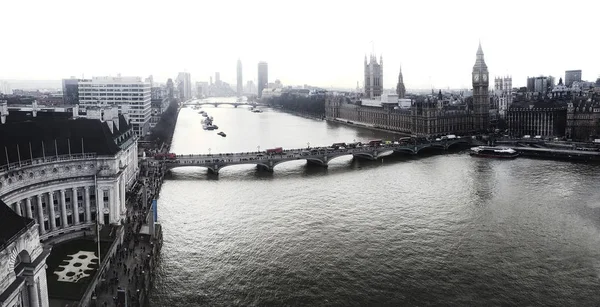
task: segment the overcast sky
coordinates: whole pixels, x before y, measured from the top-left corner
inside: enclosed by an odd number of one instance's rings
[[[0,79],[59,79],[71,76],[128,75],[143,76],[154,75],[156,81],[163,82],[180,71],[190,71],[193,81],[206,81],[218,71],[224,81],[234,84],[238,57],[243,61],[244,80],[257,80],[257,62],[263,60],[269,63],[269,82],[279,78],[285,85],[308,84],[326,87],[356,87],[356,82],[363,83],[363,56],[373,50],[384,58],[384,84],[387,89],[395,86],[401,64],[406,88],[470,88],[470,75],[475,59],[477,44],[480,39],[491,76],[512,74],[514,86],[524,86],[528,75],[553,75],[561,78],[568,69],[583,69],[583,79],[595,80],[600,73],[600,42],[598,38],[598,3],[594,1],[456,1],[341,1],[319,0],[286,1],[118,0],[86,1],[6,0],[0,3],[1,18]]]

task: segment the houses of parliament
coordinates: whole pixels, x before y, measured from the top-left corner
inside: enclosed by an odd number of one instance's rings
[[[396,131],[421,137],[451,134],[468,134],[488,131],[490,121],[489,117],[490,99],[488,90],[489,82],[489,75],[480,44],[476,54],[476,59],[472,74],[473,95],[471,100],[450,101],[442,96],[441,91],[437,95],[417,96],[404,100],[405,90],[401,70],[399,77],[397,95],[383,96],[383,58],[378,63],[376,57],[372,55],[369,62],[365,59],[364,67],[365,71],[365,87],[363,95],[331,95],[325,101],[326,117],[335,120],[368,125],[378,128]]]

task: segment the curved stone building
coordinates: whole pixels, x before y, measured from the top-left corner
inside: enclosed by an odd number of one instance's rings
[[[19,215],[36,221],[41,241],[53,238],[53,242],[66,240],[78,236],[77,232],[91,227],[98,218],[100,224],[120,224],[125,214],[125,192],[135,181],[137,174],[137,141],[131,126],[123,116],[106,111],[99,116],[104,120],[88,119],[56,119],[50,120],[36,119],[0,125],[0,188],[0,198]]]
[[[45,269],[46,259],[49,254],[49,250],[43,248],[40,242],[36,222],[32,219],[20,216],[14,212],[4,203],[0,200],[0,306],[17,306],[44,307],[49,306],[46,285],[46,274]]]

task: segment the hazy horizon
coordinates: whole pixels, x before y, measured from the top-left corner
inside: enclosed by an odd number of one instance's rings
[[[595,25],[594,12],[585,1],[571,1],[568,6],[539,1],[504,1],[502,5],[485,7],[478,1],[429,1],[402,3],[372,1],[362,4],[338,1],[304,1],[283,6],[275,1],[246,2],[242,1],[196,3],[189,1],[105,1],[91,9],[77,2],[48,3],[40,0],[4,3],[4,12],[27,12],[27,14],[6,14],[0,22],[4,42],[10,42],[0,57],[0,80],[58,80],[75,76],[130,75],[144,77],[152,74],[156,82],[164,83],[169,78],[175,78],[179,71],[191,72],[192,81],[206,81],[218,71],[223,81],[235,84],[237,59],[242,61],[244,82],[256,79],[258,61],[266,61],[269,65],[269,82],[279,78],[284,85],[309,85],[327,88],[355,88],[358,80],[362,88],[364,56],[374,50],[378,58],[383,55],[385,89],[396,87],[400,64],[407,89],[450,88],[471,88],[471,74],[478,42],[481,42],[491,77],[512,75],[514,87],[525,86],[527,76],[550,75],[561,78],[565,70],[582,69],[584,80],[594,81],[600,73],[600,66],[593,43],[586,46]]]

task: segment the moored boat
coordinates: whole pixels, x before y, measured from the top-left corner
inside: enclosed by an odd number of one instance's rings
[[[223,137],[226,137],[226,134],[224,132],[221,132],[217,133],[217,134]]]
[[[483,157],[495,158],[512,159],[518,157],[518,152],[511,148],[505,147],[478,146],[471,148],[470,155],[474,156]]]

